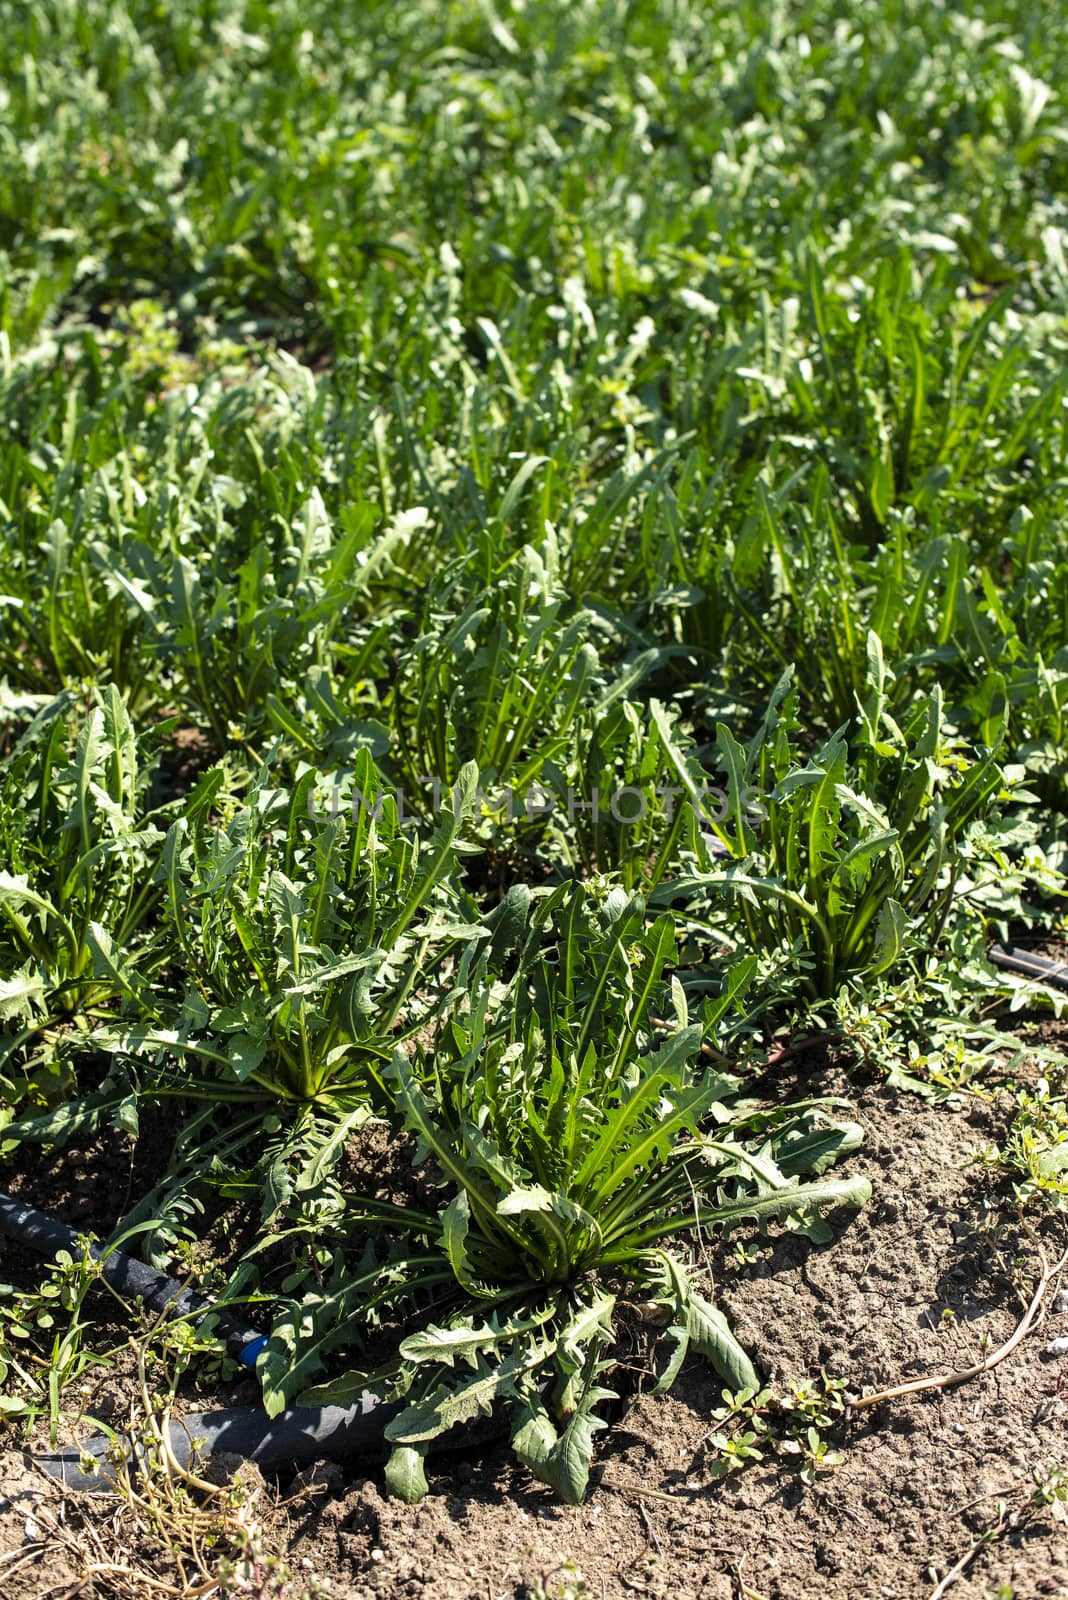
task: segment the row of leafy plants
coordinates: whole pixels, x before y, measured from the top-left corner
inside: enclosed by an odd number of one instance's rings
[[[169,1172],[124,1222],[160,1263],[193,1231],[206,1194],[260,1198],[254,1244],[233,1273],[232,1295],[273,1298],[256,1266],[280,1247],[320,1265],[279,1310],[259,1369],[269,1409],[301,1397],[345,1399],[373,1382],[409,1398],[392,1431],[391,1486],[410,1498],[421,1492],[424,1449],[442,1431],[505,1402],[517,1455],[569,1499],[582,1497],[618,1318],[635,1305],[663,1309],[675,1349],[657,1379],[666,1388],[689,1347],[711,1358],[733,1392],[759,1385],[757,1370],[669,1244],[674,1234],[777,1220],[812,1229],[820,1207],[864,1202],[867,1180],[824,1175],[860,1138],[833,1102],[769,1107],[746,1097],[744,1077],[726,1067],[777,1026],[799,1022],[850,984],[870,987],[923,955],[950,929],[975,943],[1025,877],[1008,853],[1032,835],[992,747],[972,752],[947,730],[937,689],[901,731],[884,710],[886,671],[873,641],[870,694],[850,730],[805,753],[787,676],[746,747],[723,725],[716,748],[728,807],[721,822],[703,812],[705,771],[655,700],[650,723],[683,797],[650,848],[650,891],[628,889],[619,872],[577,872],[543,840],[544,882],[488,885],[480,871],[489,848],[474,764],[463,767],[434,825],[403,821],[390,786],[365,748],[325,803],[321,774],[280,744],[261,765],[218,762],[185,794],[161,799],[153,763],[115,686],[84,703],[69,690],[36,713],[3,759],[5,869],[0,886],[7,973],[0,991],[8,1140],[52,1143],[91,1133],[110,1120],[134,1133],[146,1107],[166,1107],[179,1131]],[[341,1175],[354,1138],[376,1120],[404,1139],[412,1175],[401,1197],[354,1194]],[[384,1325],[398,1337],[397,1357],[369,1372],[352,1351]],[[1054,877],[1032,843],[1031,879]],[[763,795],[754,827],[744,797]]]
[[[820,1212],[866,1199],[849,1107],[821,1098],[785,1105],[755,1096],[753,1069],[791,1037],[833,1036],[912,1087],[945,1094],[974,1079],[1000,1043],[984,1011],[1014,994],[985,959],[990,934],[1059,924],[1068,682],[1065,424],[1063,29],[1003,0],[970,17],[951,4],[813,0],[792,8],[582,0],[565,5],[327,5],[324,0],[53,0],[20,13],[0,39],[0,1087],[6,1155],[156,1123],[174,1149],[119,1225],[154,1263],[190,1256],[218,1211],[244,1227],[216,1287],[271,1327],[258,1369],[268,1407],[377,1389],[405,1401],[391,1428],[390,1486],[415,1499],[434,1438],[491,1410],[505,1415],[517,1456],[569,1500],[582,1496],[619,1349],[643,1330],[654,1383],[666,1389],[690,1349],[712,1360],[732,1394],[760,1395],[759,1352],[740,1349],[694,1262],[696,1231],[825,1227]],[[1050,1119],[1036,1101],[1009,1154],[1031,1184],[1060,1181],[1034,1140]]]

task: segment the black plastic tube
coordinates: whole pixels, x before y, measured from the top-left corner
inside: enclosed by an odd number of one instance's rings
[[[384,1427],[399,1409],[367,1391],[353,1407],[297,1407],[270,1418],[261,1406],[234,1407],[172,1419],[165,1423],[169,1448],[184,1468],[216,1454],[230,1453],[255,1462],[267,1473],[300,1468],[318,1460],[344,1461],[356,1457],[374,1463],[385,1457]],[[251,1369],[266,1342],[266,1336],[246,1326],[209,1300],[125,1253],[90,1244],[90,1255],[101,1262],[102,1276],[121,1297],[140,1300],[153,1309],[172,1315],[215,1318],[218,1333],[232,1353]],[[98,1493],[114,1488],[117,1462],[123,1458],[134,1467],[144,1459],[144,1443],[125,1432],[113,1439],[97,1435],[74,1447],[38,1454],[34,1459],[43,1469],[69,1487]],[[63,1221],[0,1192],[0,1232],[43,1255],[55,1257],[62,1249],[77,1254],[79,1234]]]
[[[117,1294],[127,1299],[139,1299],[151,1309],[174,1316],[191,1316],[202,1322],[210,1313],[214,1317],[218,1336],[224,1341],[229,1352],[251,1369],[267,1341],[266,1336],[214,1305],[210,1297],[198,1294],[118,1249],[107,1251],[101,1245],[89,1244],[90,1257],[101,1262],[101,1274]],[[79,1248],[77,1231],[59,1219],[27,1205],[5,1193],[0,1193],[0,1232],[42,1254],[54,1258],[62,1249],[76,1256]]]
[[[385,1425],[400,1409],[398,1404],[384,1404],[369,1392],[353,1407],[292,1408],[271,1419],[261,1407],[230,1408],[169,1419],[165,1424],[170,1449],[183,1468],[193,1468],[213,1455],[232,1454],[256,1463],[265,1474],[299,1469],[319,1460],[348,1461],[354,1458],[377,1464],[385,1458],[388,1448],[383,1438]],[[126,1433],[113,1440],[98,1435],[80,1446],[34,1455],[35,1462],[70,1489],[103,1493],[114,1488],[117,1461],[123,1458],[133,1466],[144,1460],[145,1444]]]
[[[1068,964],[1054,960],[1035,952],[1022,950],[1014,946],[995,944],[990,949],[990,959],[997,966],[1058,988],[1068,989]]]

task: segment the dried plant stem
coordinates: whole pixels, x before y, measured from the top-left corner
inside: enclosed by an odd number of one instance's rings
[[[983,1550],[1006,1530],[1011,1519],[1004,1512],[996,1524],[986,1530],[944,1576],[931,1593],[929,1600],[942,1600],[949,1589],[967,1570],[972,1563]]]
[[[1068,1251],[1067,1250],[1051,1268],[1042,1255],[1043,1270],[1031,1302],[1010,1338],[981,1362],[963,1370],[930,1378],[917,1379],[849,1402],[849,1411],[854,1412],[896,1399],[909,1397],[921,1393],[949,1388],[970,1380],[994,1368],[1014,1351],[1027,1335],[1036,1319],[1049,1286],[1068,1263]]]

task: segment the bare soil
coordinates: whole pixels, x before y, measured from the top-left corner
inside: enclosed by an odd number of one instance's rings
[[[643,1595],[662,1600],[881,1600],[929,1598],[955,1563],[978,1545],[974,1559],[946,1591],[957,1600],[1012,1600],[1068,1593],[1068,1531],[1044,1508],[1030,1507],[1035,1468],[1068,1461],[1068,1358],[1044,1353],[1051,1337],[1068,1333],[1068,1315],[1047,1310],[1043,1322],[1005,1362],[971,1382],[857,1413],[831,1442],[844,1458],[807,1488],[794,1467],[769,1459],[720,1481],[707,1444],[721,1385],[700,1361],[689,1362],[670,1396],[653,1399],[642,1372],[624,1373],[631,1395],[601,1442],[590,1496],[581,1508],[565,1508],[512,1462],[504,1444],[431,1459],[428,1498],[412,1509],[383,1497],[380,1473],[365,1463],[282,1487],[290,1501],[273,1515],[273,1540],[290,1567],[267,1587],[221,1591],[298,1597],[310,1585],[340,1600],[432,1597],[436,1600],[530,1600]],[[1050,1260],[1065,1248],[1068,1226],[1059,1218],[1025,1230],[969,1157],[977,1145],[1002,1138],[1012,1107],[1007,1095],[948,1111],[811,1061],[777,1085],[784,1095],[823,1092],[848,1094],[868,1136],[852,1165],[873,1181],[873,1200],[863,1212],[832,1217],[834,1240],[821,1246],[793,1233],[766,1240],[750,1262],[716,1241],[693,1241],[693,1253],[740,1337],[776,1385],[819,1373],[847,1379],[853,1393],[968,1367],[1009,1338],[1031,1296],[1043,1249]],[[0,1600],[185,1592],[157,1543],[107,1497],[67,1496],[39,1476],[12,1436],[0,1460]],[[95,1574],[81,1554],[94,1539],[111,1562],[156,1575],[157,1588],[137,1590],[98,1559]],[[113,1202],[127,1178],[103,1180]]]

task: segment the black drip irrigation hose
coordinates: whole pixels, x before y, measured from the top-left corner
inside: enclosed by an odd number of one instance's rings
[[[989,949],[990,960],[997,966],[1051,986],[1068,990],[1068,963],[1057,961],[1037,953],[1016,947],[996,944]]]
[[[170,1418],[158,1425],[166,1431],[168,1448],[183,1469],[194,1469],[213,1456],[228,1454],[256,1463],[266,1475],[298,1470],[320,1460],[380,1463],[389,1451],[383,1436],[386,1423],[401,1408],[384,1404],[368,1392],[354,1407],[296,1407],[270,1419],[260,1406],[237,1407]],[[153,1445],[128,1434],[118,1434],[115,1440],[97,1435],[79,1446],[34,1455],[34,1461],[68,1488],[100,1493],[115,1490],[117,1464],[122,1459],[132,1466],[142,1463]]]
[[[251,1369],[267,1341],[266,1336],[253,1330],[205,1297],[116,1248],[110,1251],[97,1244],[89,1244],[90,1258],[101,1263],[101,1275],[120,1297],[128,1300],[139,1299],[150,1309],[180,1317],[194,1316],[202,1322],[209,1312],[214,1316],[219,1337],[225,1341],[228,1352]],[[41,1254],[56,1257],[62,1249],[76,1256],[80,1251],[79,1236],[69,1224],[0,1192],[0,1232]]]
[[[266,1473],[302,1468],[318,1460],[343,1461],[356,1458],[376,1463],[385,1457],[384,1427],[400,1406],[386,1404],[367,1391],[353,1407],[296,1407],[270,1419],[261,1406],[235,1407],[170,1419],[165,1424],[169,1449],[184,1468],[217,1454],[230,1453],[254,1462]],[[229,1352],[251,1370],[267,1342],[267,1336],[243,1324],[224,1309],[126,1253],[89,1244],[90,1256],[101,1263],[101,1275],[123,1299],[139,1299],[153,1310],[203,1321],[210,1315]],[[70,1488],[104,1493],[114,1488],[118,1463],[123,1460],[134,1466],[144,1460],[146,1445],[128,1433],[111,1438],[95,1435],[80,1446],[39,1454],[33,1458],[43,1469]],[[0,1232],[53,1259],[63,1249],[76,1256],[81,1248],[77,1231],[53,1216],[0,1193]]]

